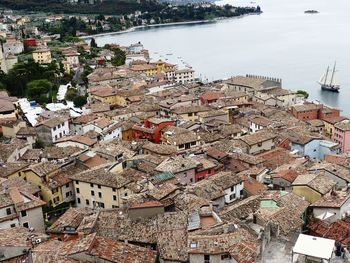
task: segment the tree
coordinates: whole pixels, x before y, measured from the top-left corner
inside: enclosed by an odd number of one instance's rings
[[[50,80],[54,78],[54,74],[51,70],[51,67],[46,68],[37,63],[30,59],[27,63],[18,63],[14,65],[14,66],[3,79],[3,82],[6,86],[6,88],[12,96],[17,96],[21,97],[25,96],[27,83],[33,80],[44,79],[50,79]]]
[[[27,85],[27,96],[30,100],[34,100],[38,102],[39,103],[47,103],[50,99],[52,96],[52,83],[49,81],[45,79],[40,79],[42,80],[36,80],[30,81]]]
[[[114,56],[111,61],[112,65],[116,66],[120,66],[125,64],[126,56],[125,52],[118,48],[114,48],[113,50],[114,52]]]
[[[88,84],[88,80],[87,76],[91,73],[93,72],[92,68],[86,65],[84,66],[84,70],[81,77],[85,84]]]
[[[63,39],[64,42],[74,43],[78,43],[82,40],[78,37],[74,36],[65,36]]]
[[[105,20],[105,16],[101,14],[97,16],[96,15],[95,20],[99,20],[104,21]]]
[[[90,46],[94,48],[97,48],[98,46],[94,38],[92,38],[90,42]]]
[[[87,103],[87,100],[85,96],[76,96],[73,101],[75,107],[79,107],[79,108],[83,106]]]
[[[73,101],[78,95],[78,94],[77,90],[73,88],[69,88],[66,93],[65,98],[65,100],[69,101]]]
[[[37,139],[34,144],[33,147],[35,149],[43,149],[44,147],[44,143],[39,139]]]
[[[6,89],[5,78],[6,80],[6,75],[0,68],[0,89]]]
[[[298,94],[302,95],[306,100],[309,96],[309,93],[303,90],[298,90],[297,93]]]
[[[99,33],[103,32],[103,27],[100,21],[98,21],[96,25],[96,29],[97,33]]]

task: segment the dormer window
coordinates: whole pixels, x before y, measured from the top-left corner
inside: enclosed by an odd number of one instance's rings
[[[190,248],[197,248],[198,247],[198,243],[196,241],[192,241],[190,244]]]
[[[65,228],[64,226],[64,231],[67,232],[75,232],[75,228],[74,227],[66,226]]]

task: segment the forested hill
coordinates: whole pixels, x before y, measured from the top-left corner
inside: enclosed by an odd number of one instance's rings
[[[78,13],[95,14],[97,13],[109,15],[117,15],[122,14],[131,13],[137,10],[142,11],[155,11],[163,7],[163,5],[153,0],[142,0],[138,1],[134,0],[105,0],[101,3],[95,4],[72,4],[68,3],[64,0],[0,0],[0,6],[16,10],[41,11],[47,12],[62,13]]]

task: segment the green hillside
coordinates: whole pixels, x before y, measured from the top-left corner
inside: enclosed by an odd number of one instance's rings
[[[142,0],[138,2],[134,0],[107,0],[102,3],[92,5],[90,4],[70,4],[63,1],[55,0],[1,0],[0,6],[8,8],[18,10],[38,11],[60,13],[60,12],[69,13],[80,13],[93,14],[100,13],[114,15],[129,13],[133,12],[137,10],[144,11],[153,11],[158,9],[163,5],[152,0]]]

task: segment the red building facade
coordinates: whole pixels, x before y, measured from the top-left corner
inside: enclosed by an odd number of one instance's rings
[[[174,121],[168,119],[156,118],[151,118],[149,119],[144,121],[143,125],[137,125],[133,126],[133,138],[136,139],[146,139],[154,143],[160,143],[161,139],[161,130],[168,126],[174,126]]]
[[[339,117],[341,112],[337,109],[327,107],[321,104],[306,103],[302,105],[295,105],[291,107],[290,112],[294,117],[300,120],[305,120],[303,121],[319,119],[322,120],[325,118],[330,118]]]
[[[205,169],[200,169],[200,167],[197,167],[195,171],[195,182],[197,182],[206,178],[215,174],[215,168]]]
[[[23,41],[25,46],[37,46],[37,42],[36,39],[32,38],[27,38],[29,39],[26,39]]]

